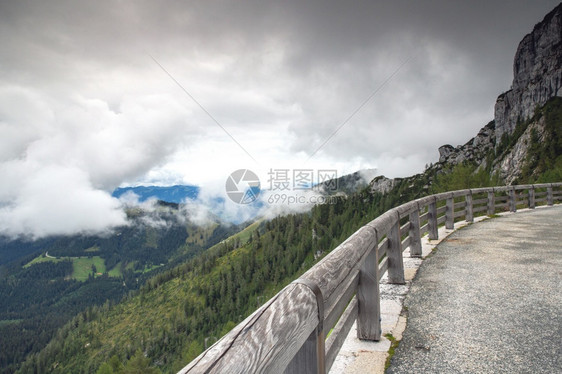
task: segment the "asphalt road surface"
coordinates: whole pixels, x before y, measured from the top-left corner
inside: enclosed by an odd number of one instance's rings
[[[402,341],[397,349],[387,373],[562,373],[562,205],[550,208],[519,212],[491,219],[461,229],[449,236],[421,266],[405,300],[405,306],[408,319]]]

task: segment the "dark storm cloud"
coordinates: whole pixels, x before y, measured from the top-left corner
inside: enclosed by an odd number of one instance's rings
[[[519,40],[557,4],[553,1],[356,1],[352,2],[332,1],[23,1],[0,1],[0,187],[0,234],[39,236],[80,231],[99,231],[125,221],[118,203],[107,193],[120,184],[148,180],[160,182],[219,179],[252,160],[153,62],[153,57],[265,167],[274,167],[283,161],[300,166],[317,150],[309,165],[337,165],[341,172],[352,172],[356,166],[375,167],[390,177],[420,172],[426,162],[436,160],[438,145],[464,143],[492,118],[495,96],[510,87],[513,57]],[[318,148],[376,89],[377,93],[324,147]]]

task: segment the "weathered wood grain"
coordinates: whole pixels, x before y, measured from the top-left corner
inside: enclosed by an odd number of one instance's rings
[[[399,214],[400,218],[403,218],[407,216],[412,212],[419,209],[418,207],[418,203],[415,201],[411,201],[409,202],[401,205],[395,208],[395,209]]]
[[[389,246],[387,250],[388,266],[388,282],[394,284],[405,284],[404,270],[401,241],[400,228],[398,213],[396,213],[396,220],[388,235],[389,242]]]
[[[357,295],[358,310],[357,325],[357,335],[359,339],[378,341],[381,335],[380,318],[380,310],[379,277],[378,278],[379,267],[377,261],[378,255],[375,247],[369,254],[362,266],[360,272],[359,283]]]
[[[326,374],[325,364],[324,339],[324,335],[315,330],[309,336],[303,345],[287,366],[283,372],[285,374]]]
[[[301,278],[310,280],[318,285],[324,297],[324,305],[326,313],[329,314],[334,306],[338,301],[341,295],[345,292],[350,280],[357,275],[362,264],[368,254],[376,245],[376,231],[372,228],[368,226],[364,226],[357,231],[350,237],[312,268],[307,271]]]
[[[377,236],[379,239],[384,237],[390,230],[397,220],[397,216],[398,212],[394,209],[391,209],[367,224],[366,226],[374,228],[377,232]]]
[[[180,371],[181,374],[194,373],[281,373],[318,325],[318,309],[314,293],[307,286],[296,284],[291,284],[284,289],[271,300],[236,327],[224,337]]]

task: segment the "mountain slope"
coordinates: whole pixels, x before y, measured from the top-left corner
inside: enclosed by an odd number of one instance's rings
[[[38,352],[52,339],[56,331],[78,313],[94,306],[100,306],[107,302],[116,303],[129,292],[137,289],[150,277],[185,261],[240,229],[236,226],[211,223],[205,226],[197,226],[190,223],[178,206],[157,204],[152,211],[143,211],[137,208],[128,210],[130,225],[118,228],[114,234],[105,236],[81,235],[53,237],[33,241],[0,239],[0,372],[12,374],[27,355]]]
[[[247,231],[215,246],[192,260],[148,280],[145,286],[118,305],[93,308],[88,314],[82,313],[58,332],[57,336],[37,355],[32,355],[19,372],[30,373],[37,367],[56,373],[93,373],[113,356],[124,365],[128,365],[137,350],[145,353],[152,365],[166,372],[178,370],[203,350],[206,342],[210,344],[229,330],[284,286],[302,273],[361,226],[393,205],[415,197],[407,193],[402,196],[375,194],[365,191],[350,196],[337,198],[334,205],[321,205],[314,207],[310,213],[280,217],[254,225]]]

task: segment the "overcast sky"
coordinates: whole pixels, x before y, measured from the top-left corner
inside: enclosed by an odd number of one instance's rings
[[[377,168],[379,173],[393,178],[422,172],[426,163],[437,161],[439,145],[465,143],[493,118],[494,99],[511,85],[513,57],[519,42],[558,3],[554,1],[262,1],[47,1],[1,0],[0,9],[0,233],[15,235],[27,233],[37,236],[86,230],[94,231],[125,222],[119,202],[109,196],[114,188],[125,185],[190,183],[203,186],[207,194],[223,193],[225,180],[232,171],[245,167],[255,171],[265,185],[268,169],[336,169],[339,175],[366,168]]]

